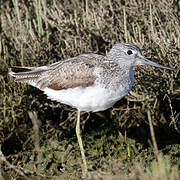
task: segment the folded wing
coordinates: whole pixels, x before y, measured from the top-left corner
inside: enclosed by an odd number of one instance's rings
[[[14,77],[16,82],[24,82],[34,86],[42,90],[45,88],[50,88],[54,90],[59,90],[81,86],[82,87],[86,87],[93,84],[96,78],[93,74],[95,67],[97,67],[103,59],[103,56],[95,54],[82,54],[82,55],[52,64],[48,66],[43,66],[35,68],[33,67],[15,67],[11,68],[11,72],[9,74]]]

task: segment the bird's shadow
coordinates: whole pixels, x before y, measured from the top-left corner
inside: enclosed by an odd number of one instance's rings
[[[137,142],[135,143],[139,143],[142,145],[142,149],[145,149],[152,146],[152,139],[150,131],[150,127],[148,123],[147,124],[148,120],[146,118],[146,122],[142,121],[138,125],[131,126],[127,128],[126,125],[122,127],[119,126],[117,121],[112,122],[111,119],[106,120],[99,117],[95,114],[91,114],[92,118],[87,121],[85,128],[87,134],[91,131],[99,132],[100,131],[104,131],[104,129],[109,129],[109,130],[105,132],[109,132],[106,135],[108,139],[108,135],[110,138],[112,134],[116,135],[117,138],[123,138],[121,137],[123,136],[128,138],[133,139]],[[158,126],[154,126],[154,130],[155,138],[157,143],[158,149],[162,149],[166,147],[167,145],[180,144],[180,135],[179,131],[174,128],[174,126],[169,127],[169,123],[163,124],[158,123]],[[110,111],[106,111],[102,113],[108,115]],[[92,124],[92,119],[97,119],[93,122]],[[121,136],[119,136],[119,133],[121,133]],[[124,141],[124,138],[121,140]]]
[[[157,145],[160,150],[165,148],[168,145],[180,144],[180,134],[173,128],[171,128],[167,125],[161,126],[155,126],[154,129],[155,137]],[[141,143],[143,146],[143,148],[146,148],[152,146],[152,138],[150,132],[150,127],[146,124],[142,123],[141,126],[137,127],[130,127],[130,128],[125,131],[127,131],[126,133],[128,138],[134,139],[137,143]]]

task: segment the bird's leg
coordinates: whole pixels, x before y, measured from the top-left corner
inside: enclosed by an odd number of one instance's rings
[[[86,177],[87,173],[87,166],[85,154],[82,141],[80,131],[80,110],[78,109],[77,113],[77,117],[76,130],[76,134],[78,141],[80,149],[83,162],[83,168],[82,169],[83,177]]]

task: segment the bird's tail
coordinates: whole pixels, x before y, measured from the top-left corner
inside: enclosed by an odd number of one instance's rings
[[[19,67],[15,66],[17,67],[12,67],[10,72],[9,73],[11,76],[15,78],[15,82],[21,82],[30,83],[35,82],[39,79],[43,72],[47,71],[47,66],[43,66],[35,68],[36,67]]]

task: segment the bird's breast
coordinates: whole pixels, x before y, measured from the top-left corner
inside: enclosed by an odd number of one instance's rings
[[[86,87],[82,87],[70,88],[63,90],[55,90],[48,88],[44,88],[44,92],[48,97],[49,99],[54,100],[81,110],[81,111],[85,111],[90,112],[90,111],[94,112],[101,111],[105,110],[111,107],[119,100],[129,92],[130,86],[120,85],[119,87],[105,88],[102,87],[98,85],[94,84],[94,85]]]

